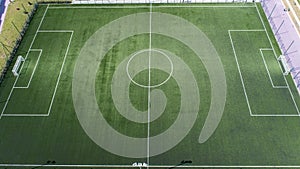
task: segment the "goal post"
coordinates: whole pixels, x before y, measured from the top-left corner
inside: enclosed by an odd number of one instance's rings
[[[25,59],[20,55],[19,55],[13,67],[12,71],[14,75],[14,76],[18,76],[19,75],[18,71],[20,66],[23,61],[25,61]]]
[[[284,73],[282,74],[287,75],[290,73],[291,69],[287,62],[286,57],[284,55],[280,55],[278,58],[279,62],[280,60],[284,69]]]

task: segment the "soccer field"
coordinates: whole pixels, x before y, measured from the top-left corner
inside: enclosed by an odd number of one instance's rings
[[[238,4],[177,4],[105,5],[40,5],[18,50],[18,55],[22,55],[25,59],[19,70],[20,75],[16,77],[9,73],[0,88],[0,168],[37,168],[41,167],[56,168],[130,168],[134,162],[147,163],[150,167],[169,168],[179,164],[185,159],[193,162],[181,166],[200,168],[207,167],[273,167],[300,166],[300,143],[299,94],[290,76],[283,76],[281,64],[277,61],[280,51],[260,5],[254,3]]]

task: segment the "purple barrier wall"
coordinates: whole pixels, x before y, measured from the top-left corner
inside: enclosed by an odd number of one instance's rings
[[[10,0],[0,0],[0,33],[2,30],[3,24],[7,9],[8,5],[10,2]]]
[[[282,53],[286,58],[288,64],[290,68],[290,72],[293,79],[298,90],[299,95],[300,93],[300,36],[297,31],[293,23],[288,15],[289,10],[285,9],[283,2],[280,0],[262,0],[261,3],[263,9],[267,17],[273,32],[275,36]]]
[[[0,24],[2,24],[2,15],[4,14],[5,8],[5,0],[0,0],[0,15],[1,21],[0,19]]]

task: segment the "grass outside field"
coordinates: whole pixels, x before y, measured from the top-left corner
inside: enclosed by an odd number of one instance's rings
[[[0,56],[0,68],[2,72],[3,66],[4,66],[6,61],[6,57],[8,57],[10,52],[11,52],[16,41],[19,36],[19,32],[17,31],[21,31],[24,24],[27,18],[27,15],[23,13],[24,9],[23,11],[22,5],[22,3],[27,11],[31,11],[33,7],[32,4],[30,7],[27,3],[24,3],[24,1],[17,0],[13,2],[15,3],[11,3],[8,7],[4,23],[3,28],[0,35],[0,41],[6,46],[9,51],[6,50],[4,51],[1,45]],[[15,24],[18,30],[13,26],[12,22]],[[22,10],[17,11],[16,8],[20,8]]]
[[[300,99],[292,80],[289,76],[283,77],[276,58],[280,53],[260,5],[248,4],[187,4],[185,7],[153,5],[152,11],[178,16],[188,21],[204,32],[214,46],[223,65],[226,77],[226,98],[225,107],[221,121],[212,136],[205,143],[199,144],[198,138],[209,112],[212,96],[210,77],[204,63],[188,45],[177,39],[156,33],[151,34],[151,48],[172,52],[188,66],[195,78],[201,100],[195,123],[186,137],[178,144],[167,152],[151,157],[131,158],[115,155],[105,150],[92,141],[82,127],[74,108],[75,102],[72,97],[74,70],[84,45],[95,32],[121,17],[139,13],[149,12],[149,6],[132,5],[128,8],[101,8],[104,6],[89,6],[89,8],[71,8],[79,6],[66,6],[66,8],[52,8],[56,5],[41,5],[38,10],[17,53],[25,56],[31,48],[17,82],[15,77],[9,72],[0,90],[0,111],[4,109],[0,123],[0,164],[43,164],[49,160],[55,160],[57,165],[66,164],[70,165],[74,164],[130,165],[135,162],[145,162],[149,160],[150,165],[163,165],[174,166],[184,159],[193,161],[192,165],[299,165],[299,117],[274,117],[251,116],[249,110],[255,115],[297,115]],[[163,92],[167,101],[162,115],[149,124],[130,121],[120,114],[115,105],[112,90],[114,74],[120,64],[135,52],[149,48],[150,37],[147,32],[123,39],[110,48],[101,62],[96,59],[91,61],[83,72],[96,62],[100,63],[95,76],[95,96],[99,109],[108,124],[119,133],[136,138],[144,138],[156,136],[170,128],[179,116],[181,105],[182,89],[175,77],[171,77],[164,85],[151,89],[152,93],[156,88]],[[149,107],[149,89],[137,86],[131,82],[129,86],[129,100],[135,109],[146,112]],[[146,86],[151,78],[151,85],[160,83],[168,77],[168,73],[152,67],[137,73],[133,80]],[[97,51],[90,51],[90,56],[99,52],[116,37],[124,35],[123,29],[119,29],[109,39],[99,38],[94,41],[103,45],[95,47]],[[38,117],[9,117],[22,114],[31,115],[47,115],[48,111],[50,116]],[[267,25],[267,30],[265,31],[258,12],[263,16],[263,23]],[[142,60],[134,62],[136,67],[144,65]],[[118,96],[123,98],[126,89],[121,89]],[[150,150],[156,148],[157,143],[150,142]],[[104,123],[94,130],[100,132],[104,127]],[[272,88],[271,81],[276,86],[285,86],[278,89]],[[41,22],[40,31],[46,30],[49,32],[36,32]],[[108,140],[113,146],[118,140]],[[108,134],[99,136],[104,139],[109,137]],[[160,142],[172,142],[163,138]],[[191,82],[181,78],[187,85]],[[150,105],[159,104],[151,100]],[[136,29],[138,29],[141,23],[136,23]],[[50,32],[54,30],[64,30],[61,32]],[[27,89],[11,87],[25,87],[29,84]],[[146,144],[141,151],[147,151]],[[188,126],[186,121],[181,128]],[[128,144],[123,142],[124,150]],[[126,29],[126,24],[119,27]],[[123,87],[123,82],[116,86]],[[179,29],[185,26],[178,24]],[[267,35],[271,37],[271,45]],[[173,132],[174,140],[177,133]],[[87,84],[89,80],[81,82]],[[93,110],[86,110],[87,114]]]
[[[0,35],[0,42],[1,42],[5,45],[7,49],[3,50],[2,46],[1,45],[0,56],[0,69],[1,73],[4,65],[5,65],[7,57],[8,57],[14,46],[16,41],[19,36],[19,32],[17,31],[21,31],[23,27],[28,16],[24,13],[23,5],[25,8],[25,10],[29,12],[33,9],[33,5],[29,5],[28,2],[53,2],[53,0],[41,0],[33,1],[27,0],[29,1],[21,0],[14,0],[14,2],[9,4],[6,15],[3,28]],[[55,0],[55,2],[62,2],[62,0]],[[16,28],[13,26],[12,22],[15,24]],[[21,10],[17,10],[18,7]]]

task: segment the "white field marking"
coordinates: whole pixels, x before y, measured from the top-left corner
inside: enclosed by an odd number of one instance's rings
[[[32,51],[39,52],[43,50],[41,49],[30,49],[30,51]]]
[[[276,54],[271,40],[267,32],[267,30],[261,15],[257,6],[255,2],[255,6],[258,14],[261,22],[263,26],[264,30],[266,33],[268,39],[270,43],[272,49],[274,53],[275,58],[277,59],[277,55]]]
[[[266,30],[263,29],[258,29],[244,30],[240,30],[236,29],[238,30],[228,30],[231,32],[262,32]]]
[[[64,58],[60,71],[55,87],[51,100],[48,110],[47,114],[41,114],[43,113],[35,114],[3,114],[3,116],[10,117],[42,117],[49,116],[52,108],[53,103],[56,93],[57,89],[60,79],[63,68],[65,63],[66,57],[68,53],[70,45],[72,40],[73,34],[74,31],[70,30],[45,30],[47,31],[42,30],[38,32],[56,33],[71,33],[71,34],[67,48],[65,53]],[[16,88],[23,88],[21,87],[13,87]],[[38,50],[36,49],[29,49],[32,50]]]
[[[245,87],[243,77],[241,73],[240,67],[238,61],[234,45],[231,35],[231,30],[228,30],[228,32],[231,44],[235,58],[235,60],[237,64],[237,66],[239,73],[241,81],[245,96],[248,108],[251,116],[252,116],[252,113],[248,98]]]
[[[234,54],[238,69],[242,83],[243,88],[245,96],[249,111],[250,115],[251,116],[256,117],[254,116],[265,117],[291,117],[300,116],[298,109],[298,106],[297,108],[295,104],[295,108],[296,108],[298,114],[253,114],[251,108],[249,100],[247,94],[246,89],[244,84],[244,80],[242,75],[238,61],[235,49],[231,35],[232,30],[228,30],[229,35]],[[287,83],[285,78],[286,85],[287,84],[286,88],[289,89]],[[274,53],[274,50],[273,49],[269,49],[267,50],[272,50]],[[248,30],[248,32],[251,32],[253,30]],[[239,32],[236,30],[232,31],[235,32]],[[275,89],[280,87],[273,87]],[[246,30],[241,31],[244,32],[246,32]],[[292,96],[293,102],[294,100]],[[289,90],[290,92],[291,95],[291,91]],[[279,66],[281,69],[280,65]],[[272,84],[272,81],[271,82]]]
[[[3,116],[10,117],[46,117],[50,115],[46,114],[3,114]]]
[[[17,77],[10,92],[7,100],[6,101],[4,106],[0,115],[0,119],[1,119],[7,106],[9,100],[11,96],[14,89],[14,87],[17,81],[18,77]]]
[[[66,58],[68,54],[69,49],[73,36],[74,31],[71,31],[71,34],[67,48],[64,58],[59,74],[58,79],[57,77],[57,82],[55,88],[51,101],[48,111],[48,117],[50,113],[51,112],[52,106],[56,93],[57,89],[60,79],[62,72],[66,59]],[[55,30],[54,32],[56,32]]]
[[[37,32],[42,33],[72,33],[75,31],[71,30],[40,30]]]
[[[149,69],[148,74],[149,72],[148,76],[149,80],[148,78],[148,121],[147,126],[148,124],[147,139],[147,163],[149,166],[150,158],[150,118],[151,100],[151,54],[152,44],[151,46],[152,40],[151,38],[152,34],[152,4],[150,1],[149,23],[149,49],[148,66]],[[147,167],[148,169],[148,166]]]
[[[299,117],[300,115],[298,114],[253,114],[252,117]]]
[[[14,86],[14,88],[25,89],[29,88],[30,85],[33,77],[35,73],[35,71],[40,59],[41,54],[42,56],[42,51],[44,50],[41,49],[30,49],[30,51],[39,51],[40,52],[36,63],[34,67],[33,71],[31,75],[28,84],[27,82],[27,86],[24,87],[20,86]],[[25,61],[26,63],[26,60]]]
[[[270,82],[273,88],[287,88],[287,86],[278,86],[274,85],[273,81],[271,76],[267,65],[265,60],[264,55],[262,51],[267,50],[272,51],[272,49],[266,48],[260,48],[260,53],[263,60],[264,65],[266,69]]]
[[[35,40],[38,32],[42,24],[44,19],[49,7],[49,5],[47,5],[47,7],[40,22],[36,32],[31,43],[29,48],[26,54],[25,59],[26,60],[28,56],[29,52],[32,47]],[[4,112],[7,106],[8,102],[9,101],[14,89],[14,87],[16,84],[19,77],[20,76],[18,76],[15,81],[10,92],[5,104],[2,110],[0,115],[0,119],[1,119]],[[21,71],[24,65],[23,63],[20,69],[20,71]]]
[[[187,166],[176,166],[179,168],[183,168],[187,167],[192,168],[239,168],[300,168],[300,165],[285,165],[287,166],[279,165],[191,165]],[[43,165],[43,167],[67,167],[74,168],[87,167],[106,168],[119,168],[117,167],[124,168],[130,168],[134,167],[131,165],[79,165],[64,164],[60,165]],[[37,167],[41,166],[41,164],[0,164],[1,167]],[[152,165],[147,167],[151,168],[167,168],[174,167],[174,165]],[[231,36],[230,31],[235,31],[233,30],[228,30],[228,31],[233,49],[234,49],[233,42]],[[284,115],[287,116],[299,116],[297,115]],[[262,116],[264,115],[252,115],[255,116]],[[4,114],[3,116],[7,116],[7,114]],[[238,64],[238,68],[240,72],[239,66]],[[0,118],[0,119],[3,113],[3,111],[0,117]],[[270,115],[266,115],[264,116],[269,116]],[[67,7],[65,8],[69,8],[71,7]],[[234,52],[235,54],[235,49]],[[275,115],[278,116],[280,115]]]
[[[129,8],[127,9],[136,8],[149,8],[149,6],[52,6],[54,7],[49,7],[49,9],[95,9],[99,8],[118,9],[124,9]],[[184,5],[178,6],[165,5],[163,6],[154,6],[151,8],[255,8],[255,6],[235,6],[219,5],[217,6],[195,5],[196,6],[192,5],[193,6],[189,5],[183,6]]]
[[[130,81],[134,83],[136,85],[144,88],[148,88],[149,87],[148,85],[144,85],[140,84],[134,80],[133,81],[133,76],[132,78],[129,72],[130,63],[134,57],[135,57],[141,53],[146,52],[148,51],[149,53],[149,49],[144,49],[142,50],[141,50],[133,54],[127,62],[126,69],[126,73]],[[174,70],[174,66],[172,61],[171,61],[170,57],[163,52],[155,49],[151,49],[151,52],[157,52],[161,54],[166,57],[169,61],[170,62],[171,70],[168,77],[162,82],[158,84],[153,85],[149,86],[152,88],[156,88],[164,84],[170,79],[172,75]]]
[[[41,166],[45,168],[50,167],[58,167],[83,168],[137,168],[136,166],[128,165],[75,165],[63,164],[59,165],[57,164],[53,165],[51,164],[47,165],[37,164],[0,164],[1,167],[41,167]],[[289,165],[285,166],[281,165],[184,165],[175,167],[178,168],[299,168],[300,166],[300,165]],[[175,166],[176,165],[150,165],[147,167],[152,168],[170,168]]]
[[[265,24],[264,23],[261,15],[255,2],[255,6],[261,22],[263,26],[268,39],[274,54],[275,59],[277,59],[278,58],[276,53],[274,49],[274,47],[271,40],[266,28]],[[296,102],[292,93],[289,85],[287,81],[285,76],[283,76],[286,84],[290,93],[292,99],[296,109],[299,115],[300,115],[300,114],[297,103]],[[283,71],[281,66],[279,66],[283,74],[284,71]],[[296,84],[294,83],[297,90],[298,90]],[[298,94],[300,94],[299,91]]]

